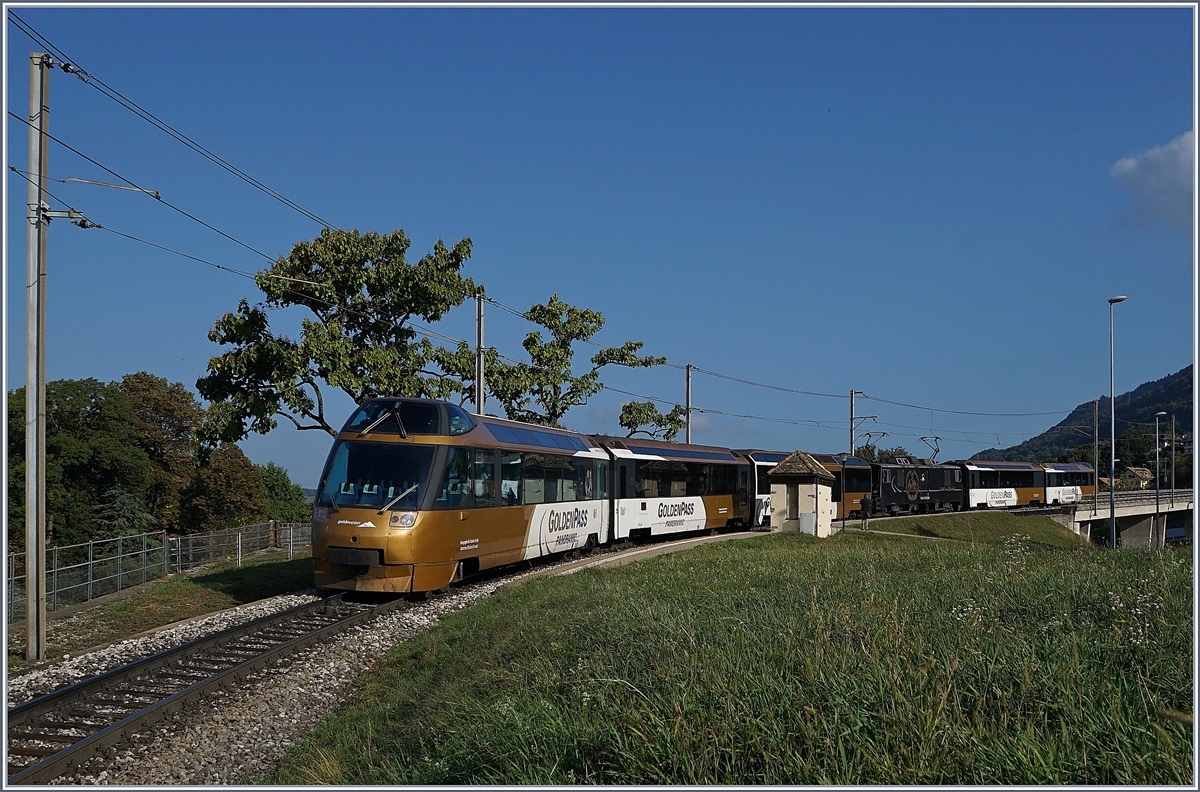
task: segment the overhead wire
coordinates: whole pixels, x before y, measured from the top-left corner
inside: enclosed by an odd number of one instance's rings
[[[64,71],[75,74],[80,80],[201,156],[305,217],[327,228],[338,228],[335,224],[329,222],[256,179],[170,125],[82,68],[41,34],[9,9],[8,16],[22,32],[51,52],[65,66]]]
[[[118,179],[133,187],[138,191],[151,196],[164,205],[225,238],[273,263],[275,258],[245,243],[238,239],[165,200],[155,192],[142,187],[136,183],[116,172],[49,133],[44,133],[46,137],[91,163]],[[35,129],[30,121],[8,110],[8,115]]]

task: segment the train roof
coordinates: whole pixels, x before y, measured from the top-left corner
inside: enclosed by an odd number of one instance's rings
[[[1095,472],[1090,464],[1086,463],[1045,463],[1041,466],[1048,472]]]
[[[963,466],[968,470],[986,471],[1001,470],[1017,470],[1026,471],[1031,470],[1035,471],[1044,470],[1040,464],[1027,462],[1013,462],[997,461],[975,460],[958,460],[951,463]]]
[[[705,461],[735,463],[743,463],[747,461],[741,454],[727,448],[673,443],[663,441],[639,438],[623,438],[607,436],[597,436],[593,438],[619,458],[629,458],[653,460],[669,460],[689,462]]]
[[[489,416],[475,416],[475,420],[490,433],[498,443],[516,445],[556,452],[602,452],[598,445],[590,436],[568,430],[527,424],[521,422]]]
[[[841,455],[829,454],[811,454],[810,456],[828,470],[843,468],[843,458]],[[848,457],[844,459],[846,468],[870,468],[870,462],[854,457]]]
[[[737,449],[736,452],[748,457],[757,464],[777,464],[783,461],[789,454],[789,452],[768,451],[757,449]]]

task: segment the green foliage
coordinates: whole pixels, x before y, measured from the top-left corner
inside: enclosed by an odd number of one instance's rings
[[[265,521],[267,517],[262,477],[258,469],[237,446],[230,443],[222,443],[211,454],[206,464],[200,466],[180,493],[181,516],[180,527],[186,533],[216,531]]]
[[[671,411],[664,416],[652,401],[638,402],[632,401],[625,403],[622,407],[619,419],[620,426],[628,430],[627,437],[632,437],[636,434],[642,433],[650,437],[671,442],[686,425],[686,408],[676,404]]]
[[[266,466],[255,464],[263,484],[263,498],[265,505],[267,519],[288,523],[308,522],[312,515],[312,508],[306,501],[303,488],[291,481],[287,470],[269,461]]]
[[[507,588],[396,649],[357,697],[295,749],[267,782],[284,785],[760,785],[1193,785],[1192,726],[1179,720],[1193,705],[1192,557],[1190,553],[1122,553],[1033,547],[1019,541],[985,546],[853,534],[822,541],[789,533],[702,546],[618,567],[599,567]]]
[[[874,445],[867,444],[856,448],[854,457],[869,462],[874,462],[899,456],[914,456],[906,449],[900,445],[889,448],[879,449]]]
[[[138,444],[135,416],[127,399],[114,384],[104,384],[94,379],[53,381],[46,384],[46,481],[47,545],[61,545],[85,542],[106,530],[96,514],[96,506],[103,502],[105,493],[116,488],[140,498],[146,490],[152,464],[147,454]],[[15,483],[12,478],[15,467],[22,471],[18,486],[10,489],[10,499],[15,495],[24,505],[24,388],[10,395],[9,423],[10,487]],[[13,431],[15,404],[19,400],[21,411],[18,431]],[[10,531],[10,545],[15,537]],[[20,545],[23,549],[23,530]]]
[[[561,426],[560,421],[569,409],[585,404],[588,398],[604,388],[598,377],[600,369],[609,365],[619,365],[633,368],[663,365],[666,358],[636,355],[644,343],[628,341],[619,347],[600,348],[590,359],[591,369],[578,377],[573,374],[573,343],[591,339],[604,326],[604,318],[599,312],[575,307],[563,302],[554,293],[545,305],[534,304],[523,316],[546,329],[550,338],[544,339],[540,331],[530,332],[522,343],[532,362],[509,365],[499,363],[485,376],[485,383],[491,395],[501,403],[509,419],[550,426]]]
[[[266,300],[252,307],[245,299],[216,322],[208,338],[230,350],[209,359],[208,375],[196,381],[200,395],[212,403],[200,437],[210,447],[221,441],[236,442],[251,433],[267,433],[281,416],[300,429],[337,432],[324,415],[322,385],[341,389],[357,403],[379,396],[416,396],[447,398],[463,393],[463,382],[436,368],[440,354],[428,339],[418,339],[411,320],[435,321],[478,291],[473,281],[459,273],[472,251],[469,237],[447,249],[440,239],[431,252],[412,265],[404,259],[411,242],[401,229],[389,234],[325,229],[314,241],[297,243],[289,254],[255,277]],[[298,341],[271,333],[266,310],[293,306],[308,309]]]
[[[134,429],[138,444],[147,454],[152,462],[144,495],[146,508],[153,517],[153,530],[174,530],[180,517],[179,491],[193,474],[195,457],[198,447],[196,436],[202,422],[203,410],[193,394],[181,382],[170,383],[164,378],[143,371],[123,376],[117,387],[129,403],[134,415]]]
[[[126,491],[118,485],[103,493],[100,503],[94,508],[98,530],[90,539],[101,539],[135,535],[151,531],[155,526],[155,517],[146,511],[141,497],[137,493]]]
[[[7,392],[7,501],[6,505],[7,523],[7,552],[19,552],[24,546],[25,518],[25,402],[24,387]]]

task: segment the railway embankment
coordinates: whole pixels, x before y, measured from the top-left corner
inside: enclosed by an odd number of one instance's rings
[[[506,589],[398,646],[361,685],[360,690],[259,780],[279,784],[859,784],[1192,784],[1192,557],[1178,551],[1109,553],[1064,540],[1062,548],[1038,539],[1044,527],[1028,524],[995,537],[932,542],[852,532],[827,540],[778,534],[698,547],[618,567],[591,568]]]

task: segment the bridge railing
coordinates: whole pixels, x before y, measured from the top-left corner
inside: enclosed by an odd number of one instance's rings
[[[1124,505],[1153,504],[1156,499],[1155,490],[1139,490],[1135,491],[1115,492],[1115,500],[1118,508]],[[1180,489],[1172,490],[1160,490],[1158,494],[1158,502],[1163,505],[1194,502],[1194,489]],[[1095,503],[1098,510],[1107,510],[1110,502],[1110,494],[1106,492],[1100,492]],[[1093,506],[1093,497],[1088,497],[1073,505],[1078,509]]]

